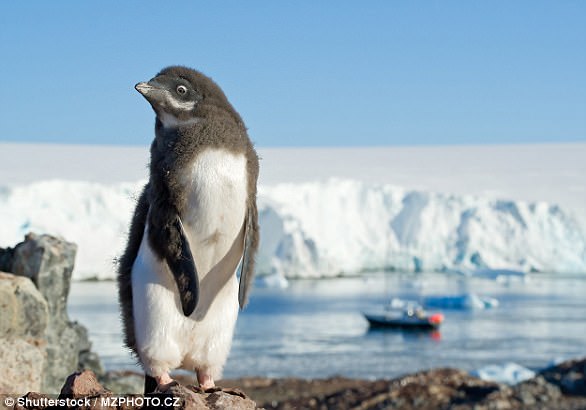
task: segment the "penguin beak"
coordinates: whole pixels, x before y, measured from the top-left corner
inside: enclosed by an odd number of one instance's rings
[[[144,82],[140,82],[135,85],[135,89],[141,94],[145,97],[152,93],[155,88],[151,84]]]
[[[141,82],[135,85],[135,89],[154,107],[159,105],[165,100],[166,96],[165,97],[166,90],[159,84],[151,80],[152,81],[146,82]]]

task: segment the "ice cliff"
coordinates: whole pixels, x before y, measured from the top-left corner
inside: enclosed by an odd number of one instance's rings
[[[264,186],[259,188],[259,210],[262,240],[258,264],[258,273],[274,273],[290,277],[330,276],[382,269],[413,270],[441,270],[487,268],[504,268],[528,271],[567,272],[586,272],[586,236],[572,216],[555,205],[546,203],[500,200],[485,197],[414,191],[389,185],[371,184],[349,180],[332,179],[328,181]],[[29,231],[57,233],[79,245],[75,278],[95,276],[104,278],[113,276],[113,260],[121,251],[136,197],[143,183],[116,184],[112,185],[54,180],[0,189],[0,247],[17,242]]]

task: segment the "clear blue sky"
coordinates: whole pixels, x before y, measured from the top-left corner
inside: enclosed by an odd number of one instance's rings
[[[247,124],[251,136],[258,146],[401,145],[473,143],[503,143],[557,141],[586,141],[586,1],[252,1],[159,1],[3,1],[0,7],[0,141],[28,141],[119,144],[148,144],[153,136],[154,116],[149,106],[133,88],[136,82],[149,79],[162,67],[178,63],[202,70],[220,84]]]

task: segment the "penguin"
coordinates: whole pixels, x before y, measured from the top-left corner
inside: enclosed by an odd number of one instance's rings
[[[126,248],[119,260],[117,279],[125,345],[132,351],[145,372],[145,393],[164,390],[174,383],[169,374],[174,368],[195,371],[200,388],[207,390],[214,388],[229,354],[239,307],[243,309],[247,302],[259,240],[258,214],[256,200],[259,159],[242,120],[221,89],[212,79],[195,70],[180,66],[163,68],[151,81],[137,83],[135,88],[150,104],[155,113],[155,137],[150,148],[150,177],[138,200],[130,226]]]

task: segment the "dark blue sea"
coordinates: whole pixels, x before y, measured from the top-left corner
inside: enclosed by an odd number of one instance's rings
[[[525,278],[502,278],[498,280],[436,273],[424,274],[405,274],[393,272],[366,274],[362,277],[290,281],[287,288],[255,288],[246,309],[240,313],[231,353],[224,371],[224,377],[260,376],[279,377],[291,376],[309,378],[337,375],[361,378],[389,378],[433,367],[456,367],[466,370],[473,370],[486,365],[513,362],[532,369],[540,369],[560,360],[586,356],[586,275],[533,274]],[[69,315],[88,328],[95,352],[99,353],[107,369],[138,369],[130,355],[123,347],[114,282],[74,282],[72,286],[69,301]],[[438,332],[419,332],[395,330],[371,330],[361,311],[380,308],[393,298],[424,303],[427,298],[459,295],[472,293],[497,299],[499,306],[486,309],[436,308],[428,310],[443,313],[446,319]]]

